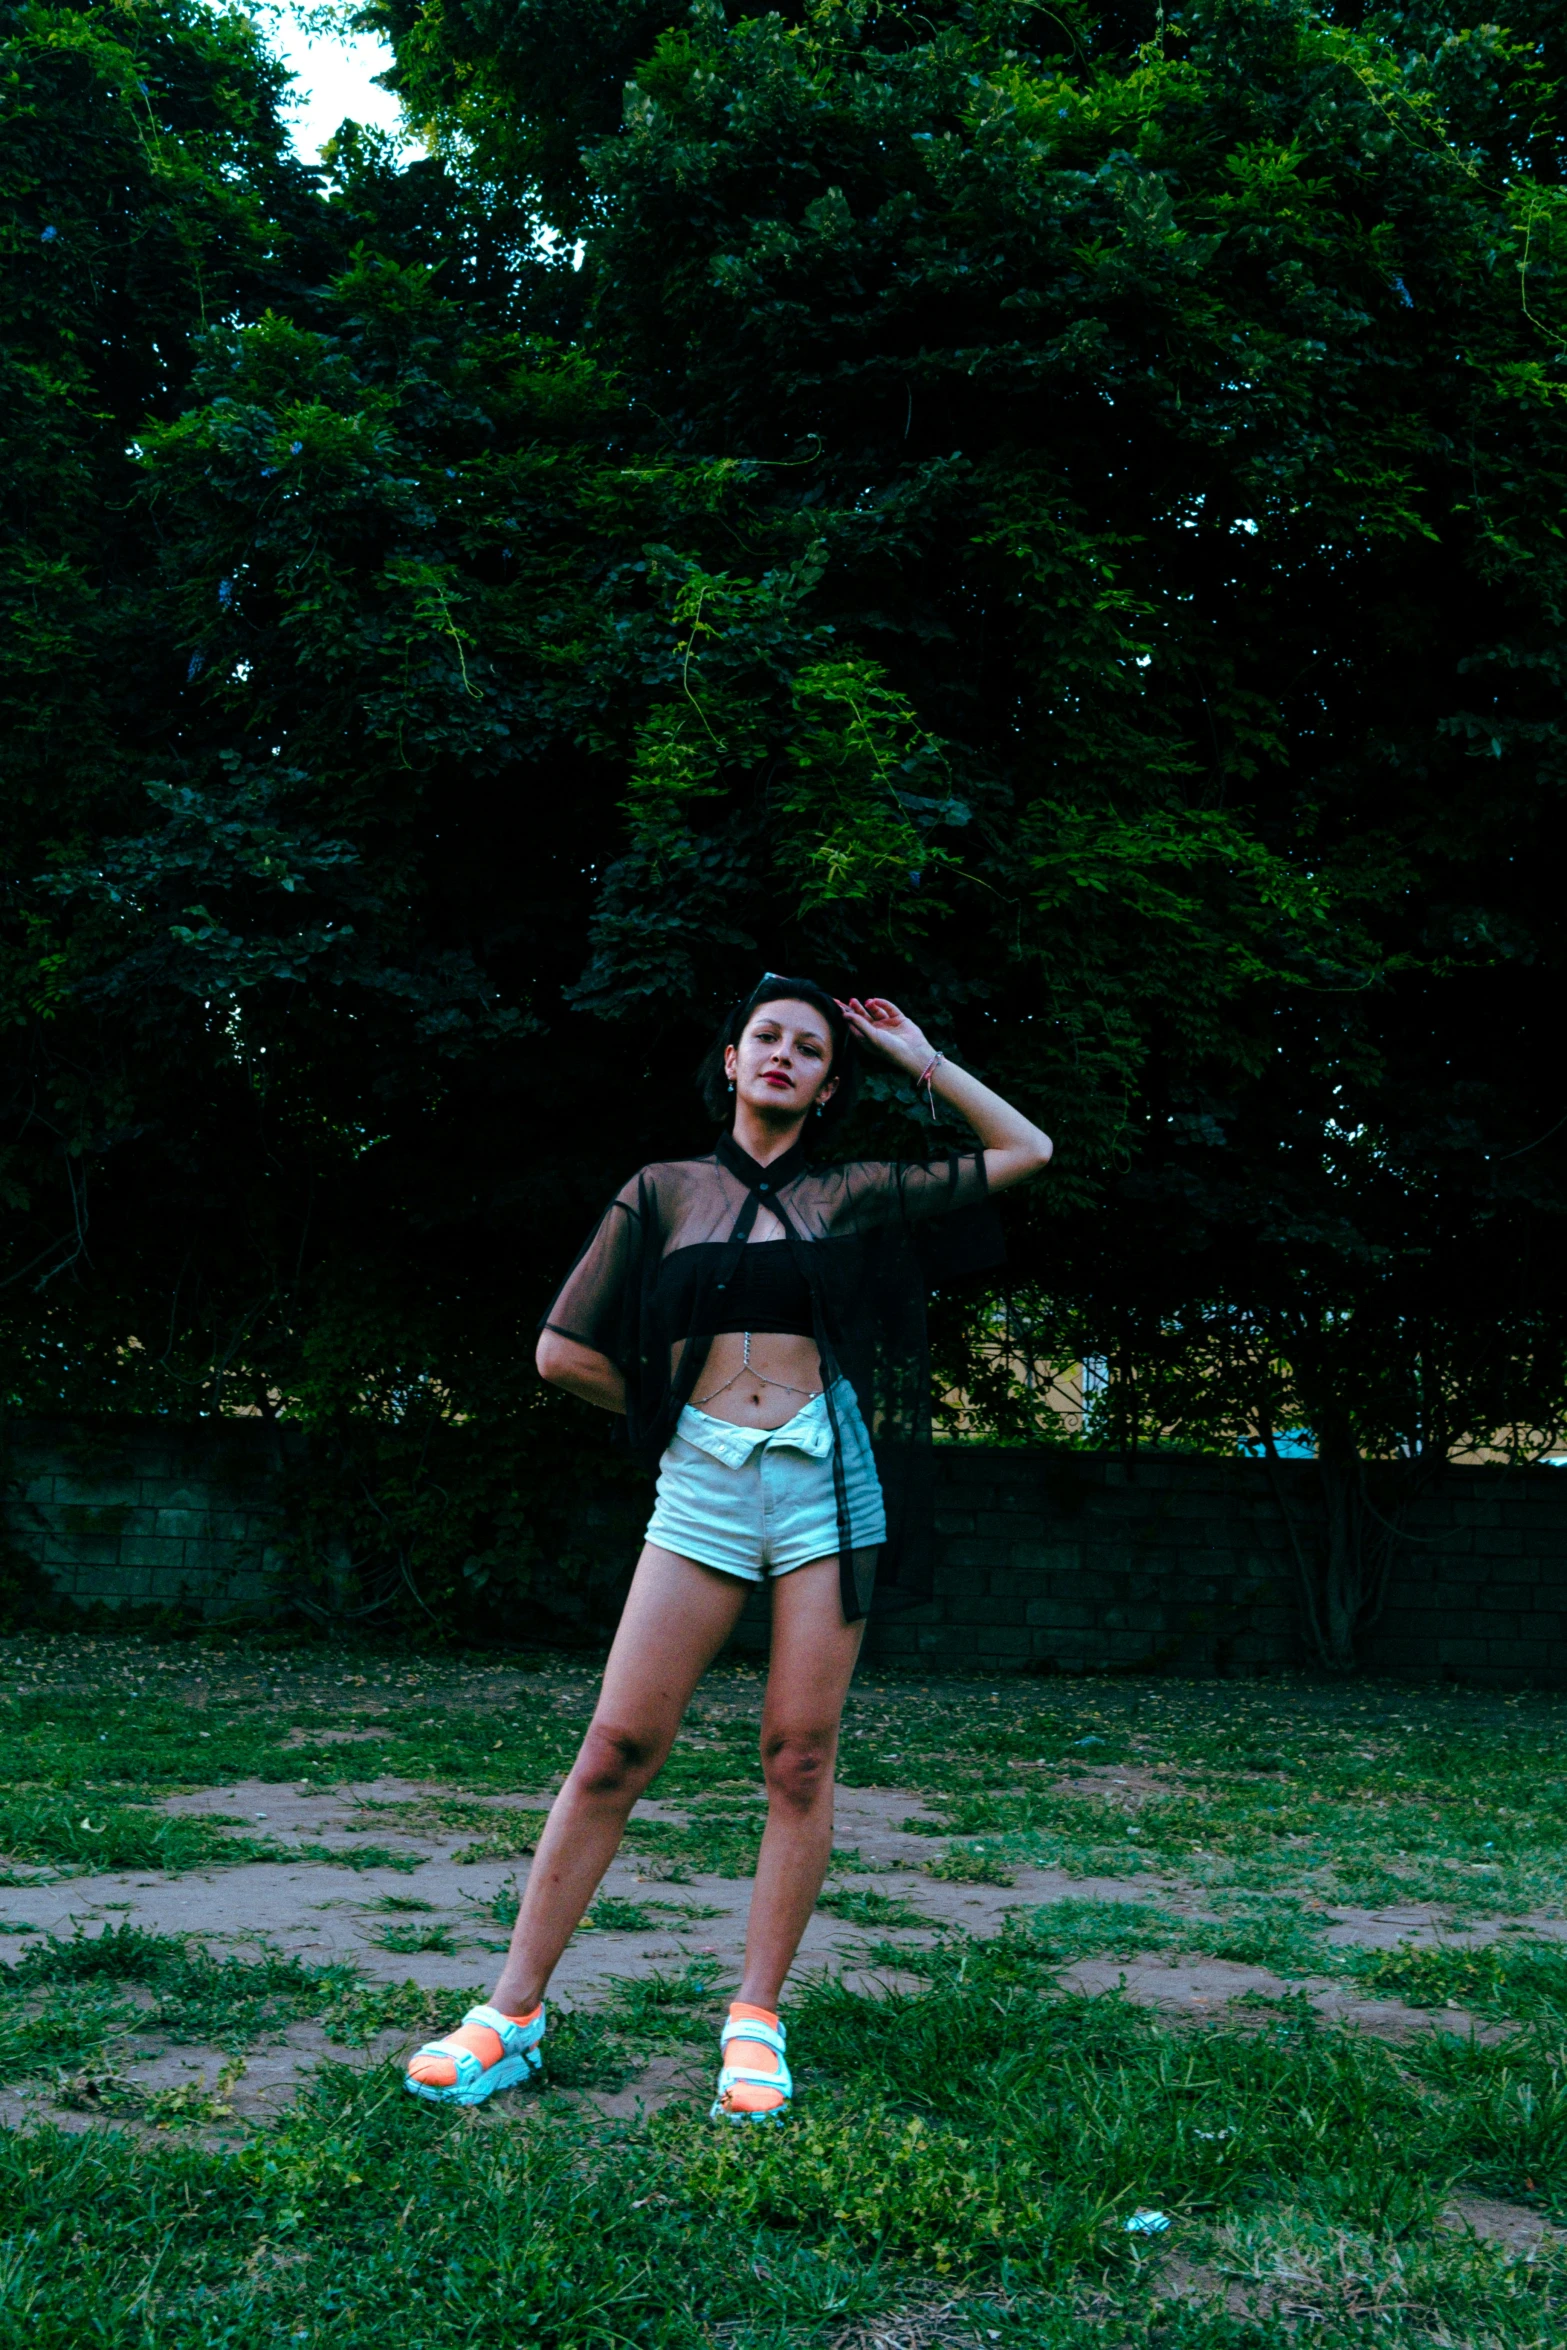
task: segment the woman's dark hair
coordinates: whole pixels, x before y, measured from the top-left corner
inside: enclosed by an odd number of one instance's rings
[[[732,1123],[733,1101],[724,1067],[725,1048],[738,1045],[751,1016],[762,1006],[781,1001],[802,1001],[823,1016],[832,1044],[831,1073],[837,1077],[837,1088],[818,1116],[813,1114],[808,1123],[808,1141],[826,1140],[847,1117],[857,1097],[860,1072],[859,1055],[853,1034],[833,997],[809,979],[768,972],[746,998],[731,1007],[698,1071],[698,1081],[706,1107],[715,1119],[726,1125]]]

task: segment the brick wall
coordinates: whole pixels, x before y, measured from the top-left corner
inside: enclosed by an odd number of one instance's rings
[[[1173,1669],[1201,1673],[1255,1670],[1298,1661],[1292,1553],[1263,1464],[1194,1457],[1140,1458],[1135,1464],[1100,1456],[964,1449],[944,1451],[937,1513],[938,1563],[936,1603],[879,1627],[878,1652],[888,1659],[937,1655],[1032,1669]]]
[[[996,1672],[1165,1671],[1201,1676],[1292,1669],[1310,1662],[1301,1640],[1294,1555],[1264,1462],[1174,1455],[1122,1458],[949,1445],[939,1449],[936,1593],[931,1604],[872,1623],[865,1655],[879,1662]],[[1411,1512],[1382,1621],[1364,1644],[1365,1666],[1376,1673],[1567,1686],[1567,1469],[1456,1468]],[[1280,1463],[1286,1498],[1304,1530],[1316,1523],[1316,1469],[1310,1460]],[[741,1646],[765,1644],[765,1614],[754,1604],[741,1624]]]
[[[76,1602],[140,1606],[190,1604],[215,1617],[266,1614],[272,1602],[276,1571],[274,1491],[278,1470],[303,1442],[301,1432],[270,1427],[258,1419],[188,1424],[150,1419],[91,1421],[12,1420],[4,1425],[0,1460],[10,1542],[36,1561],[57,1593]]]
[[[1280,1670],[1303,1664],[1292,1552],[1264,1463],[1192,1456],[1109,1456],[946,1445],[938,1449],[937,1594],[929,1605],[873,1623],[865,1652],[875,1661],[983,1671],[1169,1670],[1190,1676]],[[214,1617],[267,1613],[281,1565],[271,1500],[278,1471],[302,1436],[255,1421],[205,1422],[10,1422],[3,1464],[11,1541],[34,1557],[63,1596],[113,1605],[192,1603]],[[1384,1619],[1366,1645],[1365,1664],[1376,1672],[1567,1686],[1567,1469],[1454,1468],[1412,1513]],[[619,1494],[597,1514],[588,1542],[604,1556],[587,1609],[600,1624],[611,1615],[634,1554],[640,1511]],[[1303,1526],[1315,1522],[1315,1465],[1301,1461],[1280,1464],[1287,1495]],[[765,1610],[749,1606],[736,1645],[765,1645]],[[560,1623],[585,1623],[584,1595],[562,1593]]]

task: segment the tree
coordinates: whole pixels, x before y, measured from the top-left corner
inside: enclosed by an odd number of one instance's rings
[[[579,1231],[628,1164],[693,1139],[685,1077],[715,1012],[759,964],[900,992],[1059,1137],[1058,1173],[1013,1220],[1013,1350],[1110,1358],[1109,1435],[1226,1445],[1308,1419],[1344,1538],[1308,1575],[1326,1652],[1341,1660],[1376,1590],[1365,1461],[1419,1459],[1561,1409],[1560,1144],[1537,1100],[1558,961],[1561,390],[1556,32],[1207,0],[1161,22],[986,4],[915,13],[826,0],[792,18],[601,7],[567,44],[540,0],[485,10],[387,20],[435,156],[404,170],[363,134],[344,134],[330,188],[303,209],[273,193],[265,139],[223,182],[284,227],[211,327],[185,321],[188,379],[133,435],[136,603],[115,644],[163,648],[140,731],[116,718],[71,822],[33,821],[10,914],[19,1062],[79,1103],[66,1173],[92,1168],[95,1253],[40,1293],[25,1265],[60,1207],[36,1176],[9,1270],[19,1394],[237,1400],[461,1450],[463,1426],[523,1430],[503,1477],[385,1554],[433,1600],[508,1554],[500,1528],[545,1420],[526,1383],[527,1329]],[[945,1363],[1000,1434],[1042,1433],[987,1308],[947,1301]],[[873,1087],[860,1142],[925,1148],[913,1106]],[[17,1148],[40,1151],[26,1079]]]
[[[0,524],[0,801],[6,898],[0,981],[7,1031],[8,1134],[0,1161],[13,1228],[5,1295],[27,1298],[19,1340],[43,1379],[92,1340],[93,1307],[50,1365],[49,1312],[53,1284],[84,1264],[99,1179],[116,1136],[148,1117],[147,1063],[130,1072],[82,995],[54,897],[37,880],[52,858],[87,853],[105,835],[143,819],[142,777],[157,772],[178,729],[184,660],[156,586],[156,549],[139,497],[144,428],[177,412],[190,380],[194,341],[208,320],[251,308],[311,264],[315,219],[310,179],[288,154],[275,109],[284,78],[242,18],[176,4],[106,12],[24,4],[4,10],[6,254],[3,377],[7,461]]]
[[[1562,1129],[1543,1091],[1561,952],[1561,113],[1556,12],[1508,30],[1449,11],[1331,23],[1298,8],[1214,5],[1129,31],[1124,19],[999,8],[938,18],[850,6],[731,22],[710,6],[669,27],[629,81],[623,128],[595,149],[597,321],[655,411],[665,444],[773,466],[775,512],[821,565],[810,609],[851,653],[837,690],[897,722],[798,753],[776,704],[761,724],[734,572],[685,583],[690,668],[629,798],[631,849],[601,897],[593,1000],[692,976],[684,941],[761,928],[757,829],[833,876],[807,911],[858,947],[845,900],[877,898],[885,936],[1063,1136],[1062,1176],[1016,1255],[1045,1351],[1110,1358],[1102,1433],[1233,1445],[1303,1419],[1318,1435],[1325,1503],[1320,1555],[1301,1554],[1312,1636],[1337,1664],[1378,1604],[1399,1500],[1455,1449],[1547,1434],[1563,1412]],[[907,854],[900,905],[892,827],[855,818],[853,855],[832,827],[856,748],[861,776],[888,775],[936,849]],[[983,1318],[952,1330],[951,1375],[1007,1429],[1030,1426],[1031,1385],[997,1377]],[[518,8],[485,46],[459,11],[477,76],[500,85],[542,35],[546,12]],[[525,122],[516,137],[563,222],[581,217],[579,184]],[[1366,1460],[1404,1464],[1373,1496]],[[440,106],[428,50],[412,75]],[[806,846],[790,830],[806,774]]]

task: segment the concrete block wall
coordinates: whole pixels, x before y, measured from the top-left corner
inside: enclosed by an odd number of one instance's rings
[[[1294,1552],[1263,1462],[1180,1455],[1113,1456],[949,1445],[936,1448],[936,1593],[931,1603],[872,1621],[865,1655],[882,1663],[985,1672],[1167,1671],[1198,1676],[1288,1670],[1309,1662],[1301,1637]],[[277,1476],[304,1436],[254,1420],[196,1423],[10,1421],[1,1460],[11,1542],[32,1555],[62,1596],[114,1606],[192,1604],[213,1616],[264,1615],[276,1601]],[[1387,1610],[1364,1650],[1369,1671],[1497,1683],[1567,1686],[1567,1469],[1453,1468],[1413,1511],[1398,1551]],[[591,1504],[577,1530],[580,1548],[600,1563],[550,1611],[564,1629],[610,1622],[635,1556],[645,1502],[620,1489]],[[1303,1530],[1317,1523],[1316,1467],[1308,1460],[1280,1464],[1286,1498]],[[756,1651],[767,1642],[765,1597],[747,1606],[735,1645]]]
[[[1311,1663],[1302,1636],[1294,1549],[1264,1462],[1203,1456],[1144,1455],[1134,1459],[956,1446],[939,1448],[936,1593],[932,1603],[872,1624],[866,1655],[888,1663],[961,1665],[979,1671],[1170,1671],[1196,1676],[1287,1670]],[[1368,1672],[1480,1682],[1567,1686],[1567,1469],[1455,1467],[1412,1510],[1397,1550],[1386,1609],[1362,1648]],[[1285,1500],[1308,1542],[1319,1518],[1315,1464],[1290,1460],[1279,1465]]]
[[[80,1604],[193,1606],[212,1616],[265,1615],[271,1607],[278,1568],[276,1488],[280,1468],[302,1442],[302,1433],[247,1419],[185,1424],[159,1419],[78,1422],[35,1419],[5,1423],[1,1453],[7,1528],[12,1544],[35,1560],[57,1593]]]
[[[1454,1673],[1470,1681],[1567,1683],[1567,1469],[1537,1468],[1516,1472],[1485,1468],[1454,1470],[1409,1519],[1410,1543],[1402,1546],[1386,1612],[1375,1637],[1374,1652],[1383,1670]]]

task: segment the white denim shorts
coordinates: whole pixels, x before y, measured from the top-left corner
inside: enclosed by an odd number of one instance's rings
[[[777,1430],[742,1427],[686,1405],[660,1464],[655,1506],[645,1535],[648,1542],[724,1573],[757,1583],[840,1551],[832,1458],[834,1438],[825,1395],[818,1395]],[[886,1540],[885,1511],[871,1447],[852,1388],[840,1379],[832,1395],[841,1439],[852,1549],[878,1546]]]

